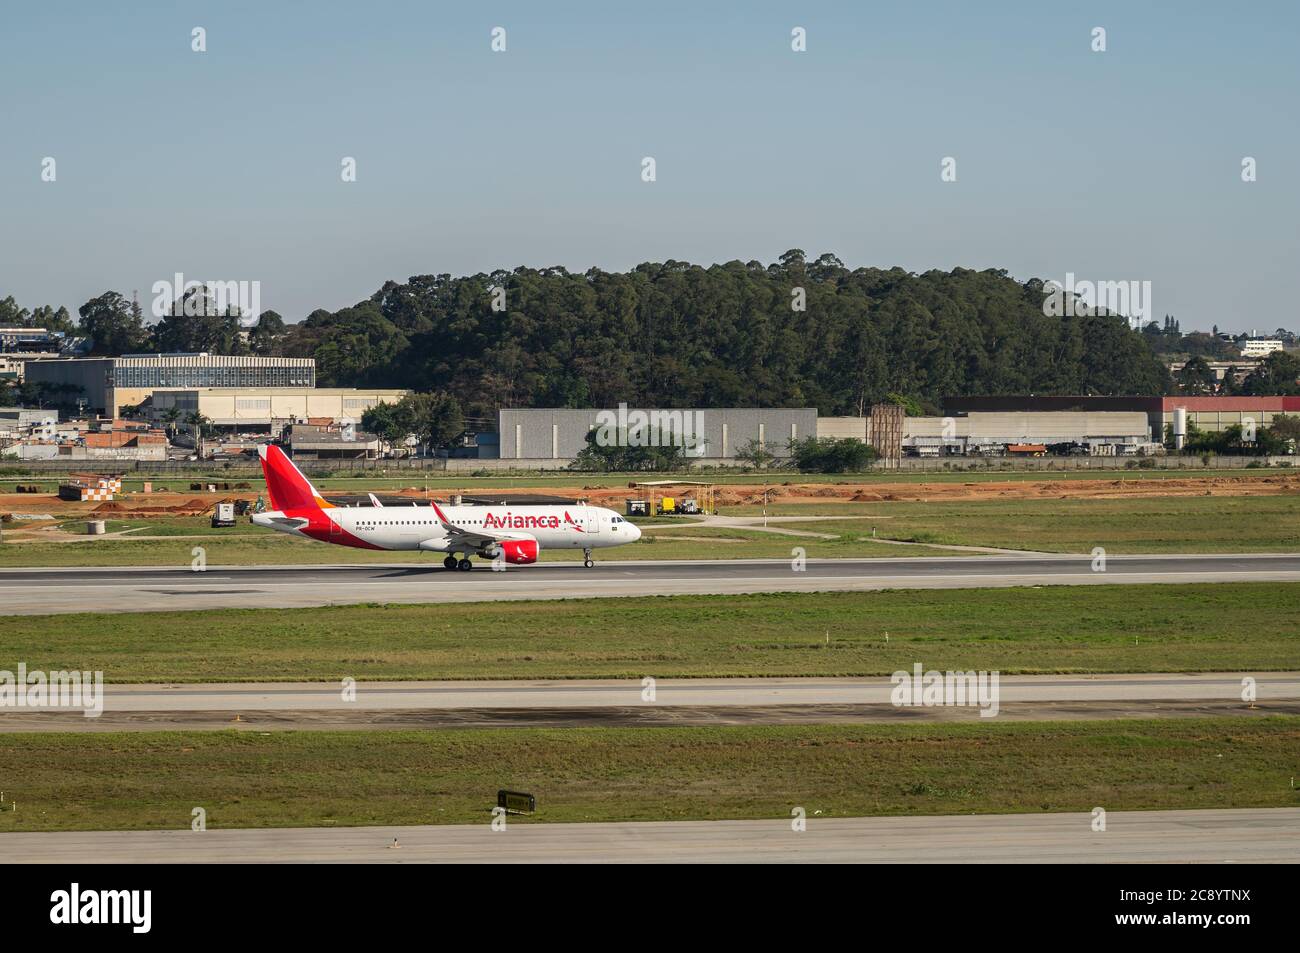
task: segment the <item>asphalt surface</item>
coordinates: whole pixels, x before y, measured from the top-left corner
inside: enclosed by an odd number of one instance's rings
[[[979,707],[895,707],[890,698],[895,684],[886,676],[856,678],[659,679],[653,683],[653,700],[642,695],[648,690],[641,680],[462,681],[356,683],[354,699],[345,700],[342,683],[249,683],[104,685],[104,712],[95,719],[76,711],[39,711],[9,707],[0,709],[0,732],[138,730],[177,728],[217,728],[302,729],[584,725],[747,724],[981,719]],[[1244,675],[1231,673],[999,677],[998,717],[1012,720],[1073,718],[1172,717],[1181,715],[1294,713],[1300,710],[1300,672],[1254,674],[1255,708],[1242,699]]]
[[[485,822],[476,825],[321,829],[18,833],[0,834],[0,863],[288,863],[321,862],[376,863],[639,863],[662,862],[731,863],[865,862],[884,863],[1293,863],[1300,854],[1300,808],[1130,812],[1108,812],[1105,831],[1093,831],[1091,813],[822,819],[808,815],[804,832],[793,831],[791,818],[737,821],[547,824],[510,818],[504,831],[491,831],[485,807]]]
[[[305,607],[366,602],[431,603],[688,594],[735,594],[761,592],[870,590],[890,588],[974,588],[1049,585],[1176,583],[1242,581],[1300,582],[1300,554],[1110,555],[1104,572],[1092,572],[1090,557],[1075,555],[978,556],[883,559],[808,560],[799,572],[786,560],[601,561],[591,570],[574,563],[549,563],[494,572],[484,565],[473,572],[447,572],[437,565],[210,567],[202,573],[179,567],[0,569],[0,606],[7,615],[97,611],[133,611],[243,607]]]

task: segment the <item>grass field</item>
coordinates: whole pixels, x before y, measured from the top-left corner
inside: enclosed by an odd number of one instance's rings
[[[195,520],[192,533],[174,526],[161,526],[156,534],[168,539],[147,539],[87,537],[84,541],[54,542],[13,542],[0,545],[0,567],[39,566],[189,566],[194,546],[203,546],[209,566],[250,565],[410,563],[436,567],[443,558],[441,554],[366,550],[322,544],[241,523],[234,528],[212,531],[206,521]],[[693,527],[675,532],[686,538],[677,541],[667,534],[616,548],[594,551],[596,560],[642,560],[750,558],[792,559],[792,549],[799,545],[810,558],[923,556],[932,555],[953,556],[953,552],[923,546],[898,546],[869,540],[870,529],[859,526],[838,539],[826,540],[724,528]],[[542,562],[572,562],[582,560],[582,550],[542,550]],[[152,526],[140,529],[141,535],[156,535]]]
[[[350,606],[301,610],[269,609],[9,617],[4,621],[4,668],[24,659],[32,670],[103,670],[108,682],[387,679],[884,675],[922,661],[928,669],[996,669],[1005,673],[1288,670],[1300,668],[1300,583],[1224,583],[1174,586],[1148,585],[667,597],[409,606]]]
[[[951,551],[928,549],[926,544],[988,546],[1020,550],[1087,553],[1099,545],[1112,553],[1213,552],[1300,552],[1300,496],[1214,496],[1101,500],[1015,499],[983,501],[773,504],[768,514],[826,517],[815,522],[792,524],[787,528],[838,535],[833,541],[690,524],[667,530],[661,520],[646,528],[656,538],[597,553],[597,559],[791,558],[792,547],[801,545],[812,558],[953,555]],[[432,565],[437,560],[429,554],[369,551],[317,544],[240,522],[235,528],[212,530],[206,517],[115,520],[110,529],[133,528],[132,536],[204,537],[200,540],[87,537],[77,542],[13,542],[18,526],[8,525],[10,541],[0,546],[0,566],[147,565],[189,565],[193,545],[204,545],[209,565],[414,562]],[[542,560],[577,560],[581,552],[543,551]],[[761,515],[761,507],[729,507],[728,515]],[[921,544],[903,547],[871,540],[873,529],[879,537]],[[66,521],[70,531],[83,529],[84,521]],[[674,541],[673,535],[694,538]]]
[[[0,735],[3,788],[18,809],[0,811],[0,831],[99,829],[188,829],[193,807],[205,807],[209,828],[487,823],[499,787],[527,790],[538,798],[536,820],[512,819],[511,823],[762,818],[788,826],[792,806],[804,806],[811,825],[820,817],[1069,811],[1300,806],[1300,793],[1291,786],[1300,750],[1300,716],[1269,716],[1256,719],[993,724],[591,729],[466,729],[433,731]]]
[[[1231,477],[1254,478],[1289,472],[1287,468],[1204,468],[1132,470],[1121,467],[1111,470],[1027,470],[913,471],[881,470],[852,474],[800,473],[788,470],[728,471],[700,468],[679,474],[641,473],[585,473],[573,471],[527,471],[487,476],[435,472],[383,470],[334,471],[334,475],[309,475],[317,489],[352,493],[417,487],[441,490],[463,489],[467,494],[481,489],[569,487],[626,487],[629,482],[652,479],[708,480],[719,484],[808,483],[848,484],[879,483],[1026,482],[1065,480],[1154,480],[1196,477]],[[185,493],[192,482],[248,482],[253,489],[242,493],[264,492],[265,482],[256,468],[216,469],[207,472],[150,474],[146,471],[132,471],[123,480],[124,491],[140,491],[145,480],[152,482],[156,490],[165,487]],[[26,473],[17,466],[0,467],[0,493],[13,492],[13,484],[36,485],[55,493],[61,476],[43,472]]]
[[[915,502],[778,504],[768,507],[769,515],[826,516],[828,520],[797,524],[800,529],[821,532],[869,535],[873,525],[879,537],[933,544],[973,545],[1036,551],[1087,553],[1099,545],[1112,553],[1217,552],[1300,552],[1300,496],[1212,496],[1083,500],[1009,500],[920,503]],[[757,507],[733,507],[727,511],[736,516],[761,513]],[[876,518],[835,523],[834,516],[868,514]]]

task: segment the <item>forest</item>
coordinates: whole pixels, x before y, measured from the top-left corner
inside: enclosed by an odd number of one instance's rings
[[[873,402],[900,398],[932,410],[945,395],[1030,394],[1161,394],[1175,386],[1148,339],[1121,317],[1100,313],[1050,318],[1042,306],[1049,288],[1036,278],[1020,283],[1002,270],[907,271],[901,268],[848,268],[832,253],[810,260],[796,248],[771,263],[733,261],[706,267],[680,261],[643,263],[625,272],[523,267],[465,276],[424,275],[386,283],[367,299],[336,311],[317,310],[294,324],[269,311],[244,335],[237,314],[192,317],[179,312],[147,325],[138,305],[113,291],[83,304],[77,324],[46,307],[41,316],[93,339],[93,354],[162,350],[314,356],[319,386],[380,385],[453,395],[468,416],[486,416],[500,407],[658,406],[662,407],[813,406],[823,415],[861,415]]]

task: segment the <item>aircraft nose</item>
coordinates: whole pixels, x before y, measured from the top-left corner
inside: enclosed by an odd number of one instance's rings
[[[633,535],[632,537],[633,541],[639,540],[642,536],[642,532],[640,528],[634,524],[628,522],[628,525],[631,530]]]

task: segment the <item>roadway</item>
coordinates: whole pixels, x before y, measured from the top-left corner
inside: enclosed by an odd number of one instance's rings
[[[0,604],[7,615],[97,611],[109,612],[242,607],[308,607],[369,602],[417,604],[587,597],[629,597],[670,594],[726,594],[866,590],[894,588],[977,588],[1052,585],[1176,583],[1245,581],[1300,582],[1300,554],[1109,555],[1103,571],[1094,572],[1088,556],[1035,554],[1019,556],[978,555],[951,557],[809,560],[797,571],[789,560],[601,561],[590,571],[575,563],[548,563],[493,572],[483,563],[474,573],[448,572],[433,564],[212,567],[197,573],[188,567],[38,568],[0,570]]]
[[[0,833],[0,863],[429,863],[645,863],[668,862],[725,863],[869,862],[876,863],[1293,863],[1300,852],[1300,808],[1126,812],[1108,812],[1105,832],[1093,831],[1091,813],[857,818],[806,818],[806,831],[794,832],[790,818],[719,821],[545,824],[510,818],[505,831],[491,831],[486,807],[481,825],[184,831]]]
[[[0,732],[198,729],[307,729],[516,726],[845,723],[878,721],[983,720],[978,707],[895,707],[890,700],[894,684],[886,676],[855,678],[778,678],[656,679],[652,701],[642,696],[647,688],[637,679],[381,682],[356,682],[354,698],[344,699],[341,683],[105,684],[104,711],[98,718],[88,718],[78,711],[38,711],[9,707],[0,709]],[[997,720],[1162,717],[1202,715],[1264,716],[1276,713],[1300,713],[1300,672],[1255,673],[1255,708],[1242,701],[1243,674],[1234,673],[1001,676]]]

